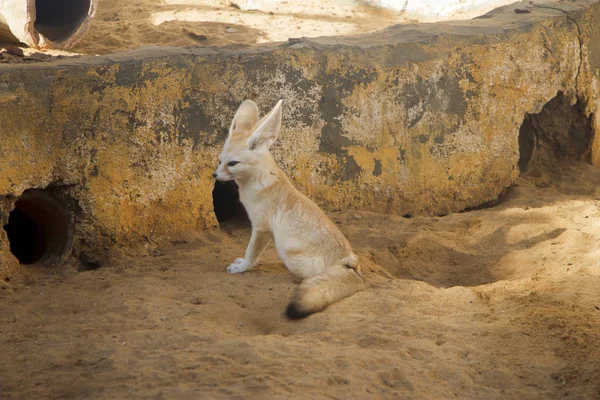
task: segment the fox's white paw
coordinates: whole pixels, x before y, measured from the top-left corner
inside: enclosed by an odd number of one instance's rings
[[[245,272],[247,270],[251,267],[250,263],[243,258],[237,258],[227,269],[228,273],[232,273],[232,274]]]

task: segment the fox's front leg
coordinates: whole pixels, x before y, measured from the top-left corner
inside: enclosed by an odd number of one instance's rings
[[[245,258],[238,258],[228,267],[227,271],[230,273],[241,273],[253,267],[258,261],[262,253],[270,241],[270,234],[269,232],[253,230],[250,241],[246,250]]]

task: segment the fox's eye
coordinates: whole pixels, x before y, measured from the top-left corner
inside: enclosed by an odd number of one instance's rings
[[[237,161],[230,161],[228,164],[229,167],[232,167],[240,163]]]
[[[221,160],[218,160],[218,165],[221,165]]]

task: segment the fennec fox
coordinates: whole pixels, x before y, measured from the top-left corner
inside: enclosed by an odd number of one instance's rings
[[[229,273],[241,273],[253,267],[272,238],[279,256],[290,271],[304,281],[296,289],[285,315],[291,319],[299,319],[323,310],[331,304],[364,288],[365,283],[360,271],[358,260],[345,236],[310,199],[295,189],[285,174],[276,164],[269,150],[279,133],[282,121],[282,100],[278,102],[272,110],[260,120],[258,107],[252,100],[246,100],[239,107],[230,126],[229,134],[219,158],[219,165],[213,177],[220,181],[235,180],[239,188],[240,199],[248,214],[252,225],[252,234],[244,258],[237,258],[227,269]]]

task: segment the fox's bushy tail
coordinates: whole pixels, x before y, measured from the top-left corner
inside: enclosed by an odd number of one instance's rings
[[[302,319],[314,313],[322,311],[330,305],[363,289],[366,287],[366,283],[359,270],[357,265],[340,264],[330,267],[320,274],[307,279],[298,286],[286,310],[285,315],[290,319]]]

